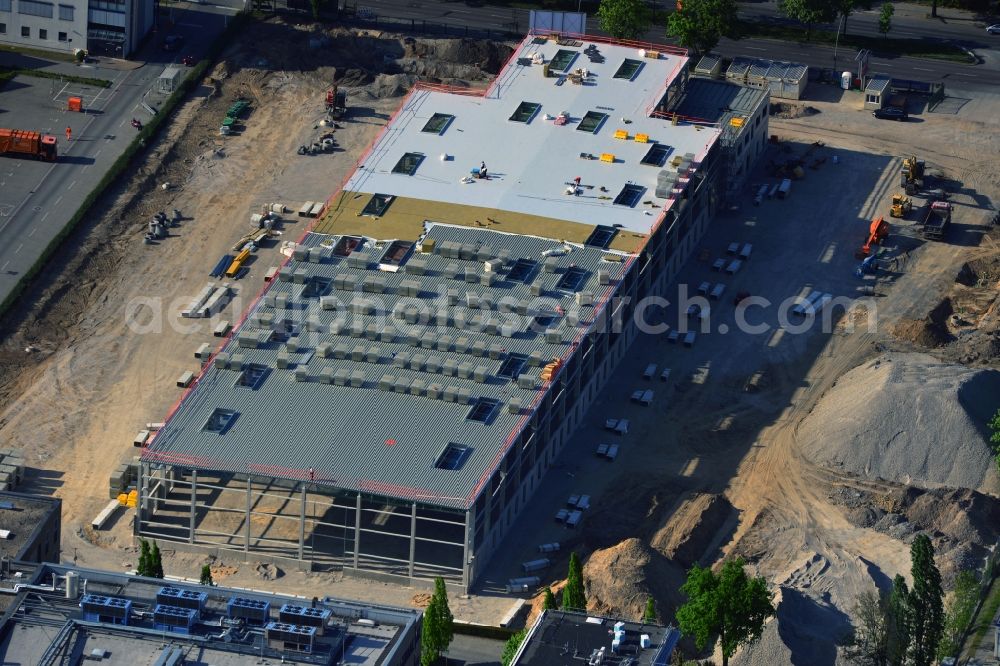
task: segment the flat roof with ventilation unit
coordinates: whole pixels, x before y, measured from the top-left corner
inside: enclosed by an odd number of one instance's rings
[[[612,77],[617,79],[634,80],[638,73],[642,68],[644,62],[634,59],[626,58]]]
[[[403,155],[392,169],[392,173],[411,176],[415,174],[420,164],[426,156],[422,153],[408,152]]]
[[[427,121],[421,129],[421,132],[439,135],[443,134],[447,128],[454,119],[453,115],[442,113],[434,113]]]
[[[632,207],[636,206],[646,190],[644,186],[633,184],[626,184],[612,202],[617,205]]]
[[[530,102],[521,102],[514,112],[509,118],[510,121],[524,123],[530,123],[541,108],[541,104]]]
[[[588,111],[580,121],[576,129],[580,131],[591,133],[596,133],[600,128],[609,116],[606,112]]]

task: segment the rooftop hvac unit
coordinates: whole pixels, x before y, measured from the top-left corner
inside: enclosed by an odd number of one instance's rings
[[[440,374],[441,370],[442,357],[435,355],[428,355],[425,366],[425,371],[430,374]]]
[[[348,334],[352,337],[356,338],[360,338],[364,336],[365,330],[365,326],[364,322],[358,321],[353,321],[349,328]]]
[[[316,627],[318,634],[322,635],[324,627],[332,612],[328,609],[313,607],[307,607],[289,604],[284,604],[279,611],[279,618],[281,622],[303,626]]]
[[[241,354],[237,354],[235,353],[230,355],[229,364],[229,369],[236,371],[242,370],[244,365],[244,356]]]
[[[347,326],[345,321],[339,319],[332,321],[329,325],[329,331],[331,335],[341,335]]]
[[[458,289],[450,288],[445,291],[445,296],[446,304],[450,306],[457,305],[459,296]]]
[[[360,362],[364,361],[364,357],[366,349],[364,346],[358,345],[352,349],[351,354],[351,360],[356,362]]]
[[[511,260],[511,256],[509,250],[503,249],[496,253],[496,259],[501,263],[501,267],[509,264]]]
[[[600,285],[606,285],[610,284],[610,273],[605,269],[600,269],[598,272],[598,280]]]
[[[480,306],[480,299],[479,295],[474,292],[466,292],[465,299],[467,307],[471,309],[478,309]]]
[[[386,288],[386,283],[384,279],[378,276],[366,276],[362,282],[362,290],[369,293],[384,293]]]
[[[442,385],[438,383],[432,383],[428,385],[426,392],[428,398],[437,400],[441,399],[441,396],[444,390]]]
[[[463,260],[475,260],[476,258],[479,247],[475,244],[468,243],[466,244],[462,244],[459,251],[459,258]]]
[[[86,594],[81,601],[80,606],[84,614],[84,619],[93,622],[107,622],[124,625],[128,625],[132,607],[132,601],[127,599],[90,594]]]
[[[473,378],[476,382],[481,383],[487,383],[490,377],[489,369],[485,366],[480,365],[476,367],[473,374]]]
[[[476,269],[472,268],[466,268],[464,272],[464,278],[465,282],[470,284],[477,283],[479,279]]]
[[[322,327],[322,323],[317,315],[310,315],[305,322],[305,327],[306,331],[311,332],[316,332],[320,331]]]
[[[458,336],[454,342],[454,346],[455,352],[463,354],[467,353],[470,345],[470,341],[468,337],[464,336]]]
[[[536,385],[536,378],[532,375],[527,374],[523,374],[518,377],[517,383],[519,388],[526,389],[534,389]]]
[[[542,296],[544,293],[544,289],[542,283],[539,281],[537,281],[532,283],[529,287],[529,293],[533,296]]]
[[[452,340],[451,336],[446,335],[442,335],[437,338],[436,343],[436,348],[438,351],[447,352],[451,349],[453,340]]]
[[[500,322],[496,319],[491,317],[485,320],[483,328],[486,333],[492,335],[499,335]]]
[[[458,263],[449,263],[446,267],[444,271],[444,275],[448,278],[453,280],[458,278],[461,273],[461,269]]]
[[[181,633],[189,633],[198,616],[198,611],[191,608],[186,608],[167,605],[157,604],[154,610],[153,619],[154,625],[157,629]]]
[[[488,353],[490,358],[496,360],[502,357],[505,353],[504,348],[500,345],[495,343],[489,345],[488,349]]]
[[[421,347],[428,349],[434,349],[437,342],[437,338],[435,334],[430,332],[425,332],[421,337]]]
[[[392,358],[392,366],[400,368],[405,368],[408,366],[411,354],[407,352],[399,352]]]
[[[447,402],[456,402],[458,388],[454,386],[447,386],[443,392],[443,400]]]
[[[577,305],[582,306],[593,306],[593,293],[589,291],[582,291],[575,294],[575,301]]]
[[[479,281],[481,285],[488,286],[492,287],[497,280],[497,272],[485,272],[480,275]]]
[[[324,296],[320,298],[320,305],[321,309],[326,310],[336,310],[338,299],[332,296]]]
[[[274,323],[274,315],[269,312],[263,312],[258,310],[254,317],[257,325],[262,328],[268,328]]]
[[[276,649],[312,653],[317,628],[313,626],[304,626],[275,622],[270,622],[266,625],[265,634],[269,646]]]
[[[294,377],[295,375],[295,381],[300,382],[304,382],[308,381],[309,377],[308,368],[304,366],[300,366],[295,369]]]
[[[379,340],[386,343],[393,343],[397,337],[391,327],[384,327],[380,332],[379,336]]]
[[[345,359],[349,352],[349,348],[346,342],[342,342],[335,345],[333,349],[333,357],[340,359]]]
[[[500,335],[509,338],[515,336],[515,328],[513,323],[509,322],[506,322],[501,325],[500,330]]]
[[[486,349],[487,347],[485,341],[479,340],[475,340],[472,344],[470,348],[470,353],[475,356],[480,357],[486,356]]]
[[[403,296],[414,297],[419,297],[421,290],[421,283],[416,280],[402,280],[399,285],[400,292]]]
[[[409,365],[409,369],[416,371],[423,371],[423,369],[427,359],[427,355],[421,354],[414,354],[411,359]]]
[[[562,341],[562,333],[560,329],[550,328],[545,331],[545,339],[547,343],[552,344],[560,344]]]
[[[308,250],[304,247],[300,245],[296,245],[293,250],[292,258],[297,261],[305,261],[308,255]]]
[[[410,346],[415,347],[420,347],[421,341],[421,337],[420,333],[416,331],[411,331],[407,336],[407,342]]]
[[[379,327],[377,323],[372,323],[365,326],[364,337],[367,339],[373,341],[377,339],[379,334]]]
[[[290,361],[289,356],[287,352],[282,350],[277,353],[275,362],[276,368],[281,369],[286,369],[290,366]]]
[[[281,309],[287,309],[289,304],[290,299],[288,294],[276,294],[274,301],[274,307]]]
[[[350,386],[356,388],[360,388],[364,386],[365,380],[365,375],[363,371],[359,370],[354,370],[356,371],[351,372],[350,381]]]
[[[261,600],[238,597],[231,597],[227,603],[227,616],[231,619],[241,619],[251,624],[263,625],[269,620],[270,602]]]
[[[292,282],[292,269],[288,267],[284,267],[279,270],[277,275],[280,282]]]
[[[218,369],[224,369],[227,367],[229,360],[229,353],[221,352],[215,356],[214,363],[214,367]]]
[[[317,247],[309,248],[308,255],[308,261],[311,263],[317,263],[317,264],[322,262],[323,254],[322,248]]]
[[[378,347],[372,347],[367,350],[365,357],[365,361],[368,363],[376,364],[381,361],[381,349]]]
[[[443,241],[437,245],[438,252],[442,257],[449,258],[457,258],[457,251],[455,248],[453,243],[449,241]],[[423,244],[426,248],[426,239]]]
[[[384,374],[379,382],[379,389],[384,391],[391,392],[393,389],[395,379],[394,375]]]
[[[472,400],[472,393],[471,389],[464,387],[459,387],[457,390],[456,402],[460,404],[467,405],[471,404]]]
[[[477,250],[476,255],[476,260],[484,262],[493,258],[494,254],[492,248],[484,245]]]
[[[446,376],[455,376],[457,372],[458,363],[455,359],[447,358],[442,365],[441,373]]]
[[[549,273],[554,273],[558,272],[560,261],[557,257],[547,257],[544,261],[542,267],[544,272]]]
[[[349,274],[337,274],[334,279],[334,288],[341,291],[354,291],[356,282],[355,277]]]
[[[543,358],[541,350],[533,350],[529,355],[527,361],[528,365],[535,367],[540,367],[542,364]]]
[[[349,379],[349,375],[348,371],[344,368],[338,368],[333,374],[333,381],[334,385],[339,386],[347,386]]]
[[[514,398],[510,400],[507,406],[507,411],[512,414],[519,414],[523,408],[520,399]]]
[[[265,307],[275,307],[276,294],[272,293],[269,293],[265,295],[264,302]]]
[[[419,379],[415,379],[410,386],[410,394],[416,396],[422,396],[426,389],[426,382]]]
[[[470,379],[474,371],[475,367],[472,363],[468,362],[463,362],[457,365],[457,377],[465,379]]]
[[[394,392],[398,393],[403,394],[407,393],[410,385],[410,380],[406,378],[402,377],[398,377],[395,381],[393,387]]]
[[[290,352],[294,353],[299,351],[300,340],[296,337],[290,337],[286,342],[286,349]]]
[[[307,269],[303,268],[296,268],[293,273],[293,283],[298,284],[306,284],[308,277],[308,273]]]
[[[327,367],[322,369],[319,374],[319,379],[320,383],[327,384],[333,384],[333,378],[334,372],[332,368]]]

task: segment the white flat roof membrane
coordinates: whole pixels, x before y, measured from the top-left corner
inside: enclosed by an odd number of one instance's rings
[[[661,53],[657,59],[646,57],[637,48],[597,43],[598,62],[584,52],[593,43],[583,40],[580,47],[561,46],[550,41],[537,45],[531,36],[519,45],[516,53],[484,97],[424,89],[414,90],[344,188],[348,191],[383,194],[484,207],[589,224],[617,225],[645,235],[672,201],[654,196],[660,169],[672,170],[671,159],[693,153],[698,164],[721,133],[717,128],[650,117],[650,113],[688,61],[687,57]],[[577,54],[565,73],[585,68],[589,74],[580,85],[566,78],[560,85],[556,71],[544,78],[542,65],[529,63],[539,53],[547,63],[562,49]],[[639,164],[654,141],[670,147],[664,167]],[[391,172],[405,152],[425,155],[413,175]],[[579,121],[590,111],[608,115],[595,133],[578,130]],[[627,183],[643,189],[631,207],[611,203]],[[455,116],[440,135],[421,130],[435,113]],[[509,120],[522,102],[541,104],[529,123]],[[613,77],[626,58],[643,63],[632,80]],[[485,161],[489,179],[466,178]],[[565,193],[576,176],[584,186],[574,195]],[[554,118],[567,111],[570,121],[558,126]],[[603,152],[616,156],[614,164],[599,160]],[[634,142],[635,134],[648,134],[650,143]],[[629,140],[613,138],[617,129],[627,131]],[[580,158],[581,153],[592,155],[594,159]]]

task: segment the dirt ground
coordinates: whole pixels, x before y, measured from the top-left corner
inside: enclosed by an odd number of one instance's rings
[[[835,663],[834,633],[849,626],[847,615],[856,592],[908,571],[908,540],[919,529],[931,531],[941,553],[951,553],[946,574],[971,563],[996,539],[997,522],[976,518],[996,511],[991,489],[913,488],[910,480],[870,478],[813,462],[802,453],[799,426],[846,373],[886,352],[926,352],[947,363],[998,366],[996,289],[1000,250],[985,224],[1000,192],[1000,165],[997,161],[996,99],[974,100],[955,115],[919,114],[908,124],[874,121],[858,99],[822,88],[811,92],[807,110],[783,107],[770,130],[796,149],[821,140],[825,157],[841,157],[841,172],[830,164],[809,173],[783,211],[776,201],[723,214],[702,248],[712,254],[730,238],[755,242],[755,257],[729,291],[745,286],[776,301],[811,285],[851,298],[876,293],[880,326],[805,335],[704,336],[690,353],[643,337],[612,379],[600,408],[532,502],[548,517],[570,492],[590,491],[595,503],[581,530],[554,536],[587,557],[585,576],[593,610],[638,617],[651,594],[663,619],[672,618],[685,568],[741,554],[778,591],[779,615],[759,644],[740,655],[745,664]],[[506,59],[510,47],[458,40],[413,42],[382,33],[362,36],[276,23],[255,27],[222,61],[125,184],[97,207],[105,212],[74,234],[18,310],[4,319],[0,349],[0,433],[8,446],[24,448],[30,470],[24,490],[55,494],[63,499],[63,557],[87,566],[131,569],[136,557],[127,513],[110,530],[94,533],[88,523],[108,500],[106,479],[119,462],[133,456],[132,437],[147,421],[160,421],[180,395],[173,382],[185,370],[197,370],[194,348],[213,339],[211,322],[180,320],[176,313],[205,285],[209,269],[250,227],[248,217],[265,203],[280,202],[291,208],[332,195],[417,77],[459,85],[481,85]],[[956,227],[948,243],[919,243],[910,222],[895,223],[890,248],[898,263],[875,282],[855,279],[853,251],[873,213],[884,214],[901,155],[917,154],[950,180],[956,204]],[[279,575],[283,589],[421,605],[420,591],[344,579],[340,575],[277,572],[235,559],[211,562],[218,582],[266,588]],[[493,591],[536,544],[554,540],[551,519],[520,532],[490,572],[483,593],[451,604],[458,618],[496,623],[515,600]],[[336,131],[337,153],[307,157],[294,152],[321,132],[322,95],[334,79],[348,89],[351,114]],[[614,466],[579,454],[603,438],[598,426],[606,410],[626,410],[634,425]],[[674,368],[675,379],[650,408],[631,406],[626,399],[644,365],[653,358]],[[278,243],[260,250],[222,317],[235,322],[277,260]],[[181,209],[186,220],[158,245],[142,245],[141,234],[154,211]],[[242,95],[254,106],[238,136],[219,138],[218,125],[230,103]],[[166,551],[167,574],[195,576],[205,558]],[[298,238],[306,224],[291,215],[280,240]],[[702,280],[709,268],[694,258],[681,278]],[[933,441],[946,456],[949,441]]]

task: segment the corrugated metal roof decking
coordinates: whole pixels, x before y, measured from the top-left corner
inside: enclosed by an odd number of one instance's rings
[[[298,479],[310,478],[344,488],[464,507],[472,502],[478,485],[495,469],[525,415],[509,413],[505,405],[515,399],[528,406],[543,394],[540,388],[529,389],[495,375],[507,354],[534,355],[541,362],[568,355],[579,330],[566,323],[574,309],[573,291],[553,291],[562,273],[545,273],[543,252],[563,247],[555,241],[475,229],[433,225],[426,236],[436,244],[436,254],[420,255],[427,262],[421,273],[377,271],[352,266],[352,260],[334,256],[319,263],[292,261],[253,309],[221,353],[241,355],[241,371],[211,365],[144,454],[144,459],[216,470]],[[479,331],[456,325],[455,314],[482,315],[481,310],[464,307],[467,292],[493,301],[491,315],[509,322],[529,323],[531,316],[517,314],[517,305],[536,300],[528,284],[504,279],[488,286],[480,282],[485,255],[507,255],[511,263],[521,258],[537,261],[535,283],[542,282],[552,302],[554,322],[540,322],[536,330],[506,337],[498,324]],[[598,307],[579,309],[585,321],[590,321],[624,271],[624,262],[603,262],[601,248],[573,247],[569,255],[556,259],[563,268],[573,266],[586,272],[578,290],[592,292]],[[383,375],[406,380],[399,387],[418,381],[456,388],[468,398],[488,397],[502,404],[488,424],[465,419],[472,405],[444,401],[380,388]],[[453,288],[459,302],[451,308],[448,326],[411,326],[390,315],[398,305],[422,306],[432,313],[447,302],[431,296]],[[269,328],[264,323],[290,317],[294,351],[285,340],[241,347],[240,341]],[[469,446],[474,450],[459,470],[436,469],[434,462],[450,441]],[[338,290],[335,282],[339,275],[352,275],[358,290],[369,276],[384,277],[385,293]],[[223,434],[202,430],[215,409],[230,410],[238,414]],[[248,364],[264,365],[267,374],[258,387],[236,385]],[[381,301],[380,314],[356,314],[347,305],[357,299]],[[466,376],[446,376],[426,367],[433,356],[441,367],[449,365]],[[468,351],[438,349],[440,341],[467,338]],[[421,298],[405,296],[399,286],[405,281],[421,282]],[[332,246],[333,237],[311,234],[305,239],[308,247]],[[364,372],[364,387],[336,384],[358,371]],[[546,341],[546,330],[557,324],[564,330],[560,343]],[[496,303],[506,297],[514,306],[514,312],[498,313]],[[456,252],[472,259],[444,256],[451,244],[465,246]],[[424,356],[424,371],[412,368],[412,356]],[[451,263],[459,266],[455,280],[442,274]],[[309,381],[296,381],[296,369],[306,366]],[[599,285],[598,270],[608,271],[611,284]],[[465,268],[476,268],[476,282],[466,282]],[[489,369],[487,382],[475,380],[482,365]],[[333,310],[329,300],[320,301],[324,293],[340,300]],[[400,328],[389,341],[381,333],[391,328]],[[334,321],[343,323],[339,333],[329,332]],[[287,308],[277,307],[281,295],[287,295]],[[406,364],[394,364],[396,356],[410,358]],[[278,367],[280,357],[287,357],[287,368]],[[379,363],[369,362],[377,347]],[[379,253],[371,250],[373,269]],[[353,256],[365,255],[367,244]]]

